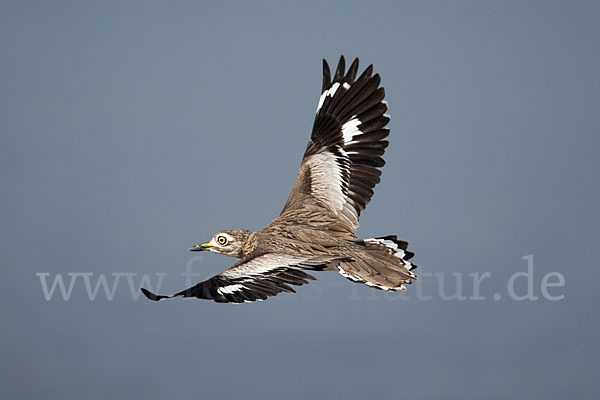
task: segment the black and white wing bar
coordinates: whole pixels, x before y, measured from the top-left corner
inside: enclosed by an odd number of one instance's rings
[[[173,295],[157,295],[144,288],[140,289],[144,295],[151,300],[158,301],[175,297],[192,297],[216,301],[222,303],[238,303],[251,302],[259,300],[265,300],[282,292],[296,293],[290,285],[298,286],[309,283],[309,280],[316,280],[313,276],[300,270],[300,268],[319,270],[326,267],[319,262],[311,262],[292,257],[267,254],[247,260],[242,260],[222,273]]]
[[[381,168],[385,163],[382,157],[389,142],[384,140],[389,134],[389,129],[384,128],[390,120],[386,113],[388,104],[383,100],[385,96],[385,89],[379,86],[381,77],[377,74],[373,75],[373,65],[368,66],[362,74],[356,79],[359,61],[357,57],[346,73],[345,68],[345,58],[341,56],[332,81],[329,66],[323,59],[323,85],[310,141],[302,161],[310,168],[312,192],[315,197],[336,209],[356,230],[360,213],[370,201],[373,195],[373,189],[380,180]]]

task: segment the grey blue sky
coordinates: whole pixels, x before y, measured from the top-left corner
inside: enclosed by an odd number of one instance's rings
[[[2,196],[0,250],[3,274],[0,283],[0,398],[239,398],[526,399],[597,398],[600,322],[598,318],[599,161],[600,89],[600,3],[592,1],[348,1],[344,2],[58,1],[0,1],[0,159]],[[260,229],[279,213],[294,182],[320,94],[322,57],[335,63],[341,53],[375,65],[386,91],[392,130],[381,184],[361,220],[360,237],[395,234],[409,241],[423,278],[403,294],[389,294],[354,285],[335,273],[320,273],[316,282],[262,303],[235,306],[183,299],[158,303],[132,298],[127,277],[138,287],[143,274],[163,274],[161,293],[184,289],[186,265],[202,280],[228,267],[234,260],[209,253],[196,261],[186,249],[224,228]],[[58,273],[69,286],[69,273],[89,273],[92,290],[101,275],[111,283],[122,273],[111,302],[101,288],[94,301],[89,300],[83,275],[76,276],[70,298],[65,302],[58,289],[47,302],[38,273],[46,273],[49,286]],[[527,271],[528,256],[533,254],[533,300],[516,301],[509,296],[508,283],[513,274]],[[549,295],[565,298],[550,302],[540,290],[545,275],[559,271],[565,285],[548,288]],[[455,278],[462,278],[463,300],[443,300],[456,289]],[[470,274],[485,275],[476,301]],[[528,291],[523,275],[513,282],[518,296]]]

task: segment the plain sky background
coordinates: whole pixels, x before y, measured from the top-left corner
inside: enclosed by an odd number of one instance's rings
[[[235,2],[165,1],[0,1],[1,256],[0,398],[156,399],[161,398],[529,399],[598,398],[599,340],[598,288],[600,97],[600,2],[589,1]],[[341,54],[361,58],[361,69],[373,62],[387,92],[392,131],[382,181],[361,220],[360,237],[395,234],[409,241],[423,278],[406,293],[392,295],[355,285],[335,273],[320,273],[317,281],[265,302],[236,306],[182,299],[158,303],[132,299],[126,280],[121,281],[111,302],[101,293],[91,302],[80,279],[67,302],[57,293],[46,302],[37,273],[64,274],[89,271],[94,285],[100,274],[136,273],[136,286],[143,274],[166,273],[160,291],[170,293],[186,288],[182,274],[194,254],[185,250],[221,229],[240,227],[258,230],[278,215],[296,178],[301,156],[309,137],[321,85],[321,58],[335,64]],[[510,276],[527,269],[526,255],[534,255],[534,301],[510,300],[506,290]],[[444,301],[438,293],[441,275],[449,295],[461,275],[464,295],[473,296],[471,273],[492,274],[480,286],[484,300]],[[199,281],[223,270],[234,260],[209,253],[192,265]],[[547,301],[539,290],[544,275],[554,271],[564,274],[565,286],[549,288],[551,295],[565,295],[563,300]],[[516,292],[526,293],[525,278],[517,279]],[[418,300],[418,289],[432,300]]]

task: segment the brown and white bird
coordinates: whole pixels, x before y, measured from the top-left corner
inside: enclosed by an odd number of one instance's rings
[[[156,301],[179,296],[213,300],[219,302],[240,303],[266,299],[281,292],[295,292],[291,285],[302,285],[315,278],[304,271],[334,270],[354,282],[389,291],[406,290],[405,285],[418,278],[412,271],[416,266],[409,261],[415,255],[407,249],[408,243],[389,236],[358,240],[355,231],[359,225],[359,217],[373,195],[373,189],[380,180],[380,168],[384,166],[383,154],[389,142],[384,140],[389,135],[387,109],[384,87],[379,87],[380,75],[374,74],[372,64],[356,79],[359,59],[354,60],[346,72],[344,56],[341,56],[332,81],[328,63],[323,59],[323,84],[311,137],[303,157],[297,181],[280,215],[259,232],[237,229],[223,231],[215,234],[209,242],[192,247],[190,251],[209,251],[241,259],[222,273],[171,296],[156,295],[145,289],[141,289],[145,296]]]

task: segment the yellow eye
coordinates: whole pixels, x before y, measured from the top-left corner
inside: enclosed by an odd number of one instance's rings
[[[227,243],[227,238],[224,236],[218,236],[217,239],[218,244],[222,246],[226,245]]]

